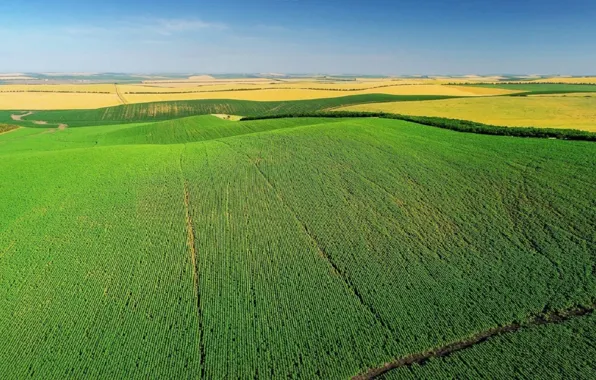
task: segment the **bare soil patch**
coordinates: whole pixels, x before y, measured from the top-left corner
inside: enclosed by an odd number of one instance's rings
[[[212,116],[214,116],[224,120],[234,121],[238,121],[241,120],[242,117],[241,116],[225,114],[212,114]]]
[[[23,114],[17,115],[18,114],[13,114],[11,115],[11,119],[15,121],[22,121],[22,118],[33,114],[32,110]]]

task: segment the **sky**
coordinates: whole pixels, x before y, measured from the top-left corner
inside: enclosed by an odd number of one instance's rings
[[[305,73],[406,75],[509,74],[562,74],[577,75],[596,74],[596,1],[592,0],[299,0],[100,0],[1,0],[0,5],[0,45],[4,51],[0,64],[0,72],[116,72],[139,73]]]

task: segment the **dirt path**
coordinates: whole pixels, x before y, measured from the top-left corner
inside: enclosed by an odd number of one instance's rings
[[[22,118],[33,114],[33,112],[31,111],[29,111],[24,114],[19,115],[13,114],[11,115],[11,119],[14,121],[23,121]]]
[[[184,175],[182,162],[184,153],[186,149],[186,143],[180,154],[179,161],[179,169],[183,187],[185,215],[187,234],[187,246],[189,251],[191,264],[193,271],[193,286],[196,299],[196,311],[199,339],[199,364],[201,368],[201,373],[200,380],[205,378],[205,364],[204,330],[203,313],[201,299],[201,288],[199,284],[200,276],[198,263],[197,252],[195,244],[195,237],[196,233],[194,227],[192,215],[190,194],[188,184]]]
[[[47,121],[39,120],[23,120],[23,118],[31,115],[35,113],[33,111],[29,111],[21,115],[16,114],[12,114],[10,118],[14,121],[29,121],[37,125],[47,125],[48,123]],[[68,125],[64,123],[60,123],[57,127],[58,128],[54,129],[52,129],[48,132],[53,132],[57,129],[61,131],[67,129]]]
[[[423,364],[432,358],[445,357],[454,353],[484,342],[496,336],[516,332],[522,329],[535,327],[541,325],[561,323],[571,319],[591,314],[596,310],[596,303],[588,307],[579,306],[569,309],[549,312],[537,315],[525,322],[521,323],[513,323],[481,332],[467,339],[455,342],[424,352],[417,353],[397,359],[380,367],[371,369],[364,373],[352,378],[352,380],[365,380],[374,379],[394,369],[410,366],[416,364]]]

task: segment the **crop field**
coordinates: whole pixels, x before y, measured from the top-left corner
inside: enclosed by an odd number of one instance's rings
[[[69,92],[65,93],[51,92],[0,92],[0,109],[5,110],[43,110],[66,109],[82,109],[106,107],[123,104],[116,94],[88,93],[75,93]]]
[[[450,98],[443,96],[421,95],[420,96],[408,95],[403,96],[393,95],[371,94],[372,95],[352,95],[343,97],[296,101],[259,102],[235,100],[200,100],[130,104],[91,110],[72,110],[37,112],[22,119],[25,120],[43,120],[52,123],[66,123],[70,126],[80,126],[163,120],[190,116],[194,115],[219,114],[249,116],[283,114],[320,111],[355,104],[400,101],[433,100]],[[3,116],[10,113],[0,111],[0,121]]]
[[[583,93],[581,92],[589,93],[596,92],[596,84],[584,84],[542,83],[531,82],[522,84],[518,83],[488,84],[474,84],[463,86],[464,87],[472,87],[490,89],[498,89],[516,91],[520,92],[516,96],[522,95],[541,94],[554,94],[577,93]]]
[[[582,379],[595,366],[593,310],[596,302],[596,209],[596,144],[590,142],[492,136],[450,131],[399,120],[375,118],[301,118],[231,121],[197,112],[241,115],[319,110],[362,101],[349,97],[339,100],[269,103],[204,101],[126,105],[98,110],[37,112],[24,119],[73,124],[63,130],[49,124],[23,127],[0,136],[0,373],[7,378],[259,378],[338,379],[364,375],[391,362],[459,344],[496,329],[511,330],[442,357],[388,371],[385,378],[524,377],[530,375]],[[11,116],[0,111],[0,121]],[[577,306],[586,312],[572,314]]]
[[[534,82],[539,83],[555,83],[578,84],[596,84],[596,76],[588,76],[584,77],[561,77],[543,78],[535,80]]]
[[[592,315],[580,320],[567,321],[561,324],[545,326],[519,331],[518,333],[497,337],[491,341],[454,355],[444,360],[431,360],[423,366],[413,366],[409,368],[401,368],[388,373],[380,379],[389,380],[420,378],[509,378],[588,379],[592,378],[594,349],[593,345],[596,340],[596,316]],[[568,361],[563,358],[576,357],[574,361]]]
[[[131,103],[203,99],[227,99],[261,101],[281,101],[304,100],[346,96],[346,91],[319,89],[301,89],[284,88],[280,89],[267,89],[219,91],[213,91],[182,93],[153,93],[147,94],[129,93],[125,94],[127,101]],[[437,85],[404,85],[390,87],[365,89],[349,92],[356,94],[376,94],[380,93],[394,95],[429,95],[452,96],[466,96],[499,95],[513,93],[506,90],[485,88],[480,88],[453,87]]]
[[[518,97],[513,96],[509,97],[479,98],[466,98],[429,101],[407,102],[402,103],[392,102],[377,104],[366,104],[350,106],[339,110],[382,112],[396,113],[410,115],[443,117],[475,121],[494,125],[507,126],[564,128],[578,129],[596,132],[596,97],[580,97],[576,96],[568,97],[557,96],[553,97],[538,96]]]
[[[4,85],[0,86],[0,93],[37,92],[70,93],[68,92],[77,93],[115,93],[115,88],[114,84],[52,84],[44,85],[36,84],[14,85]]]
[[[462,86],[450,86],[435,84],[409,84],[396,81],[383,80],[375,82],[339,83],[306,82],[302,81],[278,82],[238,82],[218,81],[214,82],[164,83],[160,86],[149,84],[49,84],[0,85],[0,110],[92,109],[100,108],[119,104],[167,101],[227,99],[257,101],[282,101],[305,100],[362,95],[378,94],[412,96],[426,95],[433,96],[488,96],[514,94],[520,91],[497,88]]]

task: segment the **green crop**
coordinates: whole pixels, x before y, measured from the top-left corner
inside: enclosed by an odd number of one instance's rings
[[[268,102],[236,100],[197,100],[131,104],[91,110],[39,111],[24,119],[47,121],[51,124],[60,123],[67,123],[70,127],[141,122],[164,120],[198,115],[215,114],[226,114],[248,116],[285,114],[290,113],[312,112],[344,106],[357,104],[402,101],[431,100],[453,98],[448,96],[422,95],[399,95],[371,94],[309,100]]]
[[[46,378],[348,378],[398,358],[462,340],[480,332],[526,319],[539,312],[595,303],[596,145],[591,142],[517,138],[453,132],[400,120],[376,118],[297,118],[235,122],[204,116],[170,121],[48,130],[43,128],[24,128],[0,136],[0,373],[7,378],[41,377]],[[593,346],[583,343],[576,348],[588,350],[584,356],[555,347],[566,339],[555,325],[543,333],[553,338],[539,345],[550,353],[539,361],[558,361],[562,377],[575,377],[578,369],[593,367]],[[505,349],[498,343],[474,346],[461,361],[488,368],[502,368],[487,359],[493,354],[509,361],[511,344],[522,349],[535,338],[511,334]],[[415,374],[426,377],[467,377],[460,360],[455,368],[439,358]],[[522,365],[501,373],[515,377],[528,375]],[[585,328],[584,340],[593,335],[593,324]]]

